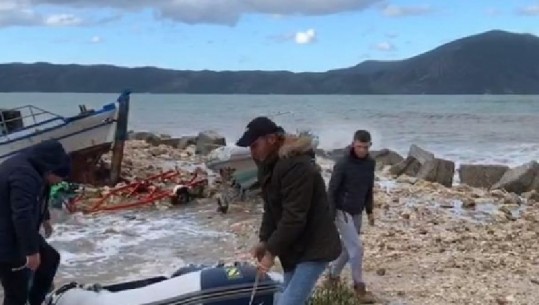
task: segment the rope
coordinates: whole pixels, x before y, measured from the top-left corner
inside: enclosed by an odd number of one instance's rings
[[[260,277],[260,272],[257,271],[255,278],[255,280],[251,294],[250,299],[249,305],[253,305],[255,294],[256,296],[256,290],[257,290]]]

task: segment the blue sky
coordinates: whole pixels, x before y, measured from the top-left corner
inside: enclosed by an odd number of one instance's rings
[[[392,60],[413,56],[455,39],[493,29],[531,33],[539,36],[539,0],[272,0],[0,0],[0,62],[30,62],[43,61],[55,63],[110,64],[125,66],[155,66],[174,69],[322,71],[354,65],[366,59]]]

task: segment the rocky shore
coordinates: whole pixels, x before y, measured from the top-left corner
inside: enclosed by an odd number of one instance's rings
[[[454,162],[437,158],[431,153],[413,145],[408,156],[403,157],[388,149],[372,153],[379,165],[375,190],[375,226],[370,228],[365,220],[362,235],[365,251],[365,267],[368,286],[380,300],[380,304],[440,304],[539,304],[539,168],[535,161],[514,169],[496,165],[462,165],[456,171]],[[206,132],[196,136],[175,139],[146,133],[134,133],[127,143],[122,175],[129,177],[145,177],[174,166],[191,170],[196,168],[203,169],[211,150],[226,144],[224,138],[213,132]],[[224,258],[231,260],[249,259],[247,252],[255,240],[262,210],[257,198],[244,202],[236,202],[214,223],[208,221],[208,226],[234,233],[234,253],[225,253]],[[317,159],[326,177],[330,176],[334,158],[343,152],[319,152]],[[212,179],[207,194],[209,198],[201,201],[211,205],[215,204],[214,195],[222,190],[222,185],[216,173],[206,172]],[[457,174],[460,184],[452,181]]]

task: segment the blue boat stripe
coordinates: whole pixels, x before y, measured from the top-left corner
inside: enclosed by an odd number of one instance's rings
[[[41,134],[59,128],[67,126],[71,123],[81,119],[114,111],[116,110],[115,104],[104,105],[103,108],[94,112],[90,115],[86,116],[82,116],[78,115],[71,117],[66,118],[59,116],[36,124],[30,125],[20,129],[16,130],[16,132],[23,131],[43,125],[51,122],[55,120],[62,120],[63,122],[62,124],[45,129],[37,131],[33,133],[13,139],[9,139],[6,141],[0,143],[0,145],[7,144],[23,139],[31,137],[35,135]],[[6,137],[10,136],[7,133]]]
[[[100,123],[100,124],[85,128],[75,132],[59,137],[55,138],[55,139],[59,140],[64,139],[68,137],[83,133],[90,130],[96,129],[103,126],[108,125],[110,125],[114,123],[114,121],[108,121]],[[19,152],[26,148],[25,146],[25,148],[5,154],[0,156],[0,159],[6,158]],[[21,139],[28,138],[29,137],[22,137],[15,140],[16,141]],[[62,127],[66,126],[65,125],[61,125],[54,128]],[[29,136],[34,136],[37,134],[33,134]],[[6,143],[1,143],[0,145],[4,145]]]

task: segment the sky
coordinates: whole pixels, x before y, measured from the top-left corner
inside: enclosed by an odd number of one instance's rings
[[[183,70],[262,70],[321,71],[352,66],[369,59],[382,60],[395,60],[411,57],[456,39],[495,29],[539,35],[539,0],[125,0],[0,0],[0,62],[38,62],[90,64],[110,64],[129,67],[150,66]]]

